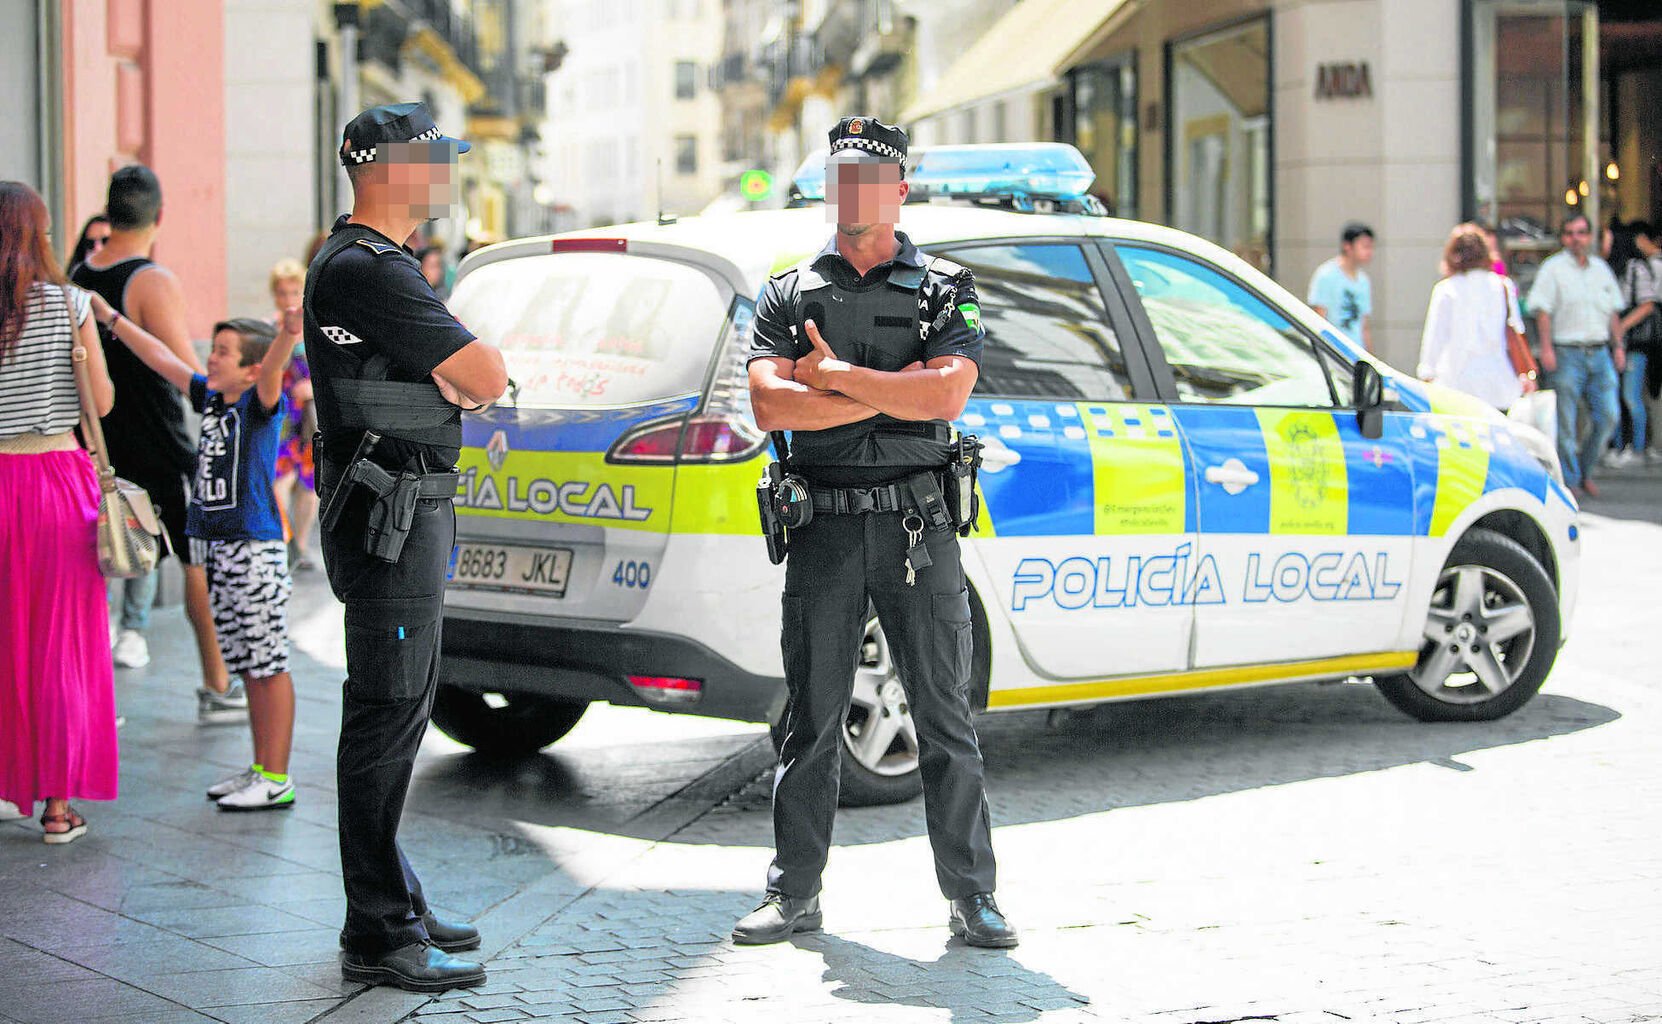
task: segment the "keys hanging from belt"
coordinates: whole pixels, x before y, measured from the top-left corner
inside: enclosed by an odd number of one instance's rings
[[[907,509],[901,525],[907,534],[908,548],[904,564],[905,568],[905,581],[908,586],[915,586],[916,571],[932,565],[932,559],[923,541],[924,531],[924,520],[915,510]]]

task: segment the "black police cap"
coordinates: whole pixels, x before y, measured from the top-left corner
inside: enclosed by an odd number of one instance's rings
[[[372,107],[364,111],[350,121],[344,129],[340,158],[344,166],[365,164],[376,161],[378,145],[384,143],[437,142],[454,144],[458,153],[467,153],[471,147],[468,142],[442,135],[426,105],[417,102]]]
[[[848,149],[858,150],[887,161],[904,162],[908,149],[908,135],[903,129],[882,123],[875,118],[867,116],[844,117],[829,133],[830,150],[833,154]]]

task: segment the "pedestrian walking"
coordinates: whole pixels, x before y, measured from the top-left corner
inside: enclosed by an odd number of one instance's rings
[[[1461,224],[1451,232],[1441,257],[1448,275],[1433,287],[1424,327],[1418,373],[1422,379],[1467,392],[1504,411],[1525,394],[1536,389],[1534,376],[1516,371],[1508,352],[1508,328],[1521,332],[1525,327],[1510,280],[1493,271],[1492,252],[1480,228],[1472,224]]]
[[[0,574],[0,763],[0,819],[28,816],[37,801],[46,801],[41,823],[46,844],[67,844],[85,834],[88,825],[69,800],[115,800],[118,787],[118,747],[105,585],[98,561],[96,529],[100,489],[91,460],[75,439],[74,429],[82,413],[74,366],[84,361],[95,416],[108,414],[116,399],[85,292],[67,285],[48,241],[48,212],[39,195],[23,183],[0,181],[0,548],[6,563]]]
[[[1371,324],[1372,299],[1371,282],[1366,271],[1374,256],[1375,238],[1371,228],[1359,222],[1350,222],[1343,227],[1339,254],[1318,266],[1310,281],[1307,301],[1317,312],[1354,341],[1372,351]]]
[[[973,278],[967,269],[923,253],[895,227],[909,187],[902,177],[908,135],[871,117],[848,117],[831,130],[826,192],[838,229],[818,255],[768,280],[757,309],[748,374],[757,424],[768,432],[789,432],[771,501],[799,520],[787,523],[782,647],[788,694],[773,801],[776,854],[768,873],[766,898],[732,932],[744,944],[776,942],[821,925],[820,891],[839,794],[841,745],[869,603],[874,606],[895,660],[917,730],[928,827],[938,883],[950,904],[949,928],[974,946],[1011,947],[1018,939],[994,901],[996,874],[981,758],[967,700],[971,647],[971,613],[955,530],[970,524],[946,495],[955,479],[945,473],[963,447],[948,423],[961,413],[977,378],[983,339]]]
[[[1662,460],[1649,431],[1647,384],[1650,364],[1662,346],[1662,265],[1662,251],[1656,243],[1655,230],[1648,222],[1638,221],[1626,225],[1627,246],[1632,248],[1620,265],[1613,263],[1612,268],[1620,280],[1623,300],[1620,328],[1626,351],[1626,364],[1620,375],[1620,397],[1629,428],[1628,443],[1615,453],[1612,464],[1621,467]]]
[[[66,275],[73,275],[75,268],[91,254],[99,251],[108,241],[111,233],[109,218],[102,213],[94,214],[84,225],[76,242],[66,262]]]
[[[340,845],[346,901],[343,971],[346,979],[428,992],[484,983],[484,967],[448,954],[479,947],[475,928],[442,920],[427,906],[420,883],[396,839],[415,756],[429,719],[438,677],[440,628],[446,572],[455,534],[456,463],[462,441],[460,407],[483,408],[507,388],[501,353],[477,340],[440,302],[402,241],[427,220],[449,216],[456,201],[456,158],[469,144],[442,136],[424,105],[408,103],[365,110],[346,126],[339,156],[354,188],[354,213],[341,217],[309,268],[304,301],[305,332],[319,423],[318,482],[325,509],[321,537],[326,571],[335,594],[344,603],[347,670],[337,766]]]
[[[302,331],[299,304],[286,310],[280,329],[260,319],[232,319],[216,323],[206,373],[197,373],[160,340],[94,297],[95,314],[100,324],[154,371],[187,396],[202,422],[186,529],[195,564],[205,567],[217,641],[228,670],[239,674],[248,693],[254,758],[250,767],[212,784],[205,792],[224,811],[288,809],[295,801],[295,787],[288,773],[295,715],[295,696],[289,665],[287,610],[292,587],[273,485],[280,429],[287,400],[282,391],[283,372]]]
[[[204,569],[192,562],[186,532],[188,481],[196,462],[195,446],[185,430],[185,411],[178,392],[116,339],[101,331],[102,343],[113,382],[121,399],[102,423],[114,471],[147,491],[162,523],[171,550],[183,566],[186,614],[193,628],[201,666],[202,684],[197,688],[198,720],[204,724],[245,719],[247,712],[246,692],[231,683],[215,638]],[[113,309],[162,340],[187,365],[202,372],[187,327],[185,297],[175,275],[150,259],[162,217],[162,189],[153,171],[141,165],[129,165],[111,175],[105,212],[112,228],[109,241],[74,269],[73,282],[103,298]],[[158,570],[123,582],[119,635],[113,652],[117,667],[142,668],[151,660],[146,635],[160,577]]]
[[[1588,496],[1597,497],[1599,492],[1590,475],[1615,429],[1618,414],[1617,373],[1625,364],[1620,326],[1621,288],[1606,262],[1591,253],[1592,227],[1586,215],[1577,214],[1566,219],[1559,233],[1563,249],[1543,262],[1528,295],[1528,305],[1537,322],[1540,363],[1557,395],[1559,452],[1565,483]],[[1587,405],[1589,424],[1584,439],[1579,432],[1579,404]]]
[[[311,533],[318,511],[318,499],[316,494],[313,437],[316,431],[316,418],[309,364],[302,344],[296,348],[284,372],[283,390],[287,405],[277,463],[275,487],[279,511],[290,532],[289,561],[294,571],[314,571],[316,566],[309,557]],[[270,288],[277,312],[270,321],[280,324],[287,310],[301,306],[304,290],[305,267],[294,259],[284,259],[275,264],[270,277]]]

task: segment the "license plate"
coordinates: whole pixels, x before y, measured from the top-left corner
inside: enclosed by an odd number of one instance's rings
[[[527,592],[563,597],[567,587],[573,556],[571,549],[557,548],[539,548],[505,545],[464,543],[454,546],[451,558],[449,578],[456,585],[471,588]]]

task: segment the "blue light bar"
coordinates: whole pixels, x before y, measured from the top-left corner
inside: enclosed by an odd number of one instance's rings
[[[994,203],[1024,212],[1046,209],[1101,215],[1106,212],[1100,201],[1087,192],[1096,177],[1088,162],[1075,147],[1064,143],[1016,143],[920,147],[911,152],[907,179],[911,184],[910,201],[957,199]],[[827,150],[821,149],[808,155],[793,177],[793,195],[799,201],[824,201]]]

